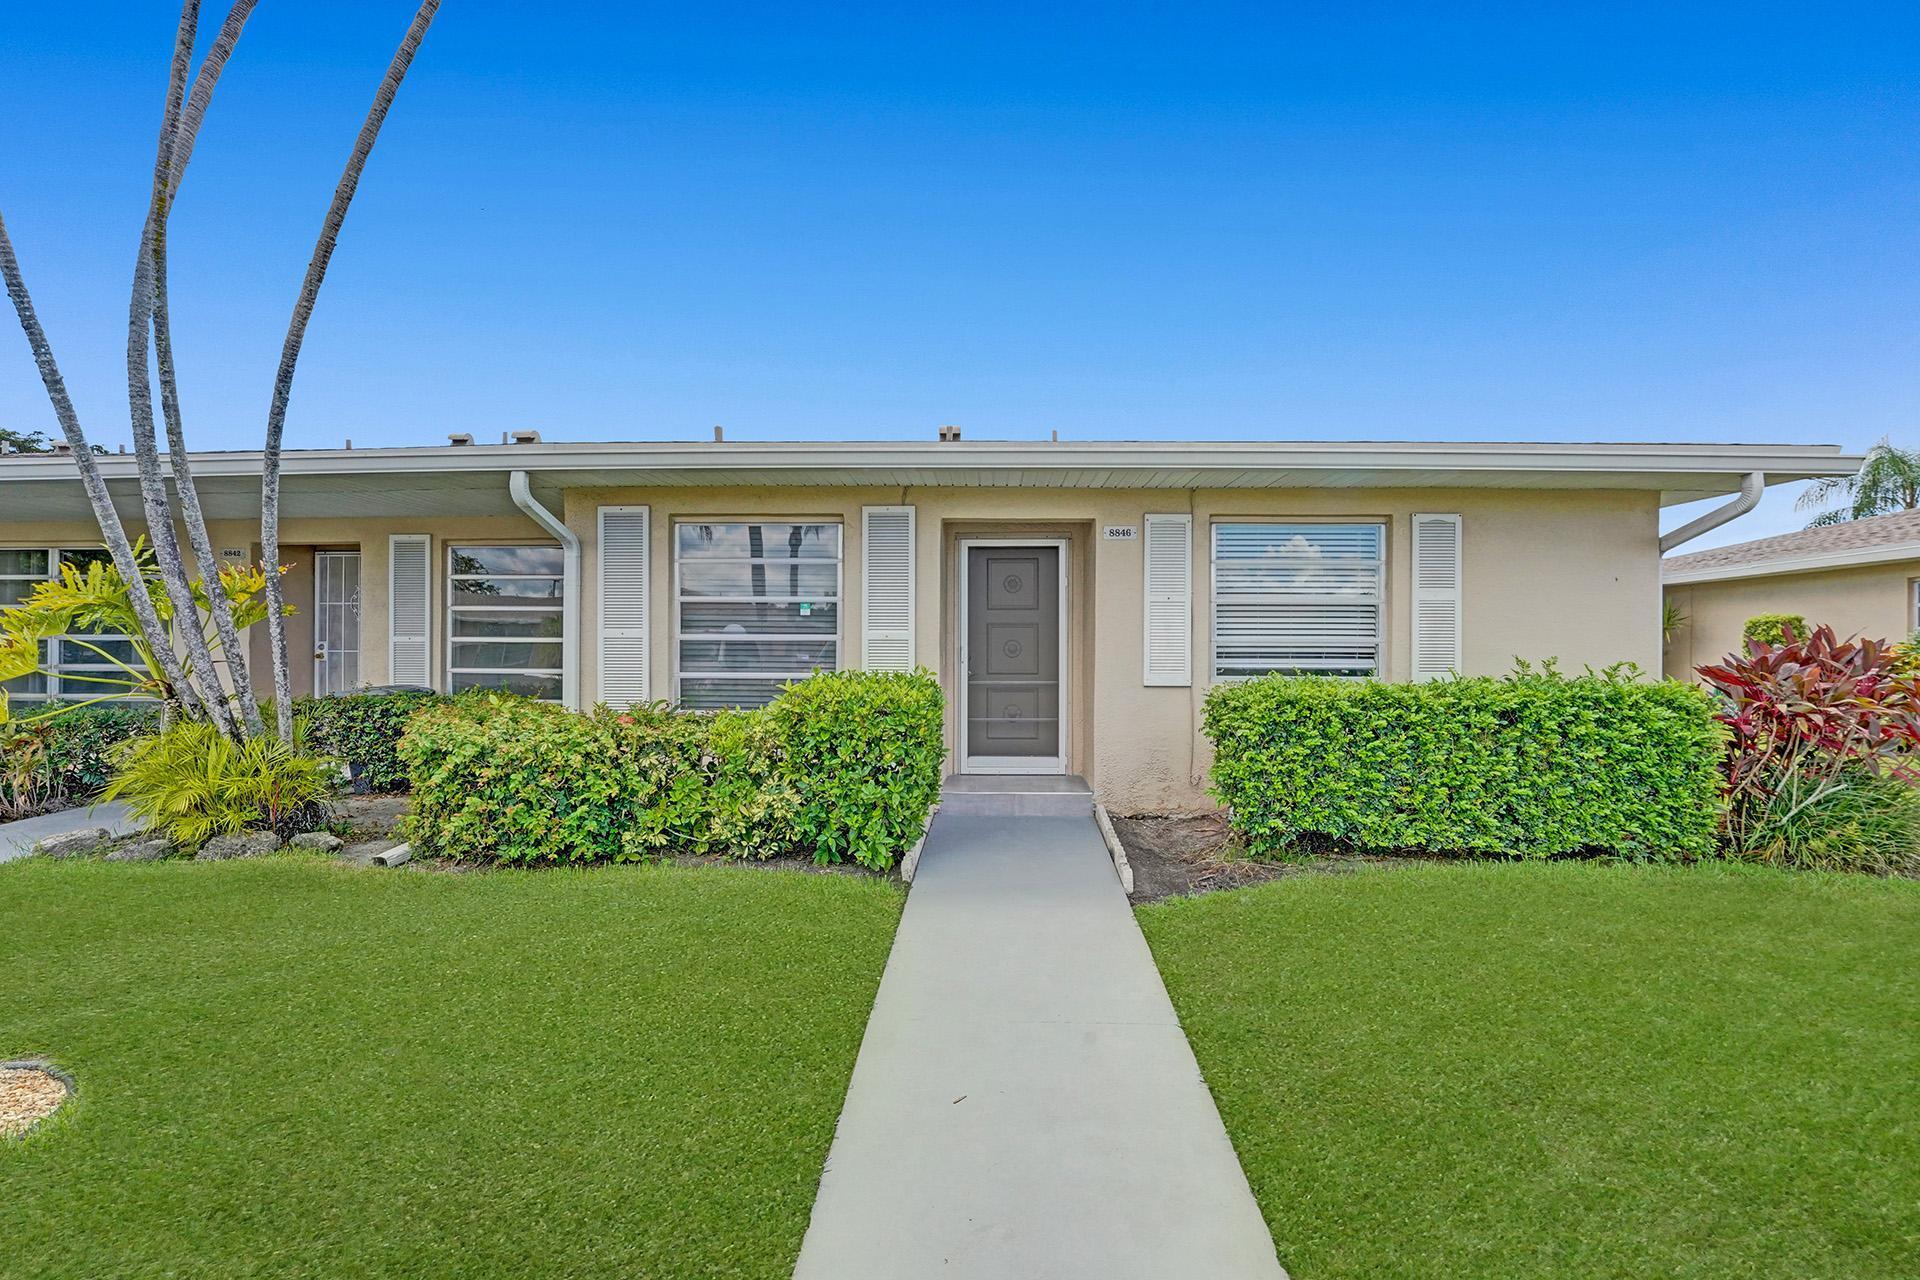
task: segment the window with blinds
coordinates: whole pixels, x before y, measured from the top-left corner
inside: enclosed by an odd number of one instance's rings
[[[70,632],[41,640],[40,671],[1,684],[11,701],[74,701],[127,694],[131,676],[126,668],[145,670],[131,639],[122,634],[77,627]],[[0,610],[23,602],[40,582],[58,580],[63,563],[83,572],[94,563],[111,563],[111,555],[103,548],[0,548]]]
[[[1385,529],[1381,523],[1218,523],[1213,526],[1213,678],[1236,679],[1272,673],[1366,677],[1380,672]]]
[[[840,602],[842,594],[842,526],[837,523],[689,522],[674,526],[676,702],[693,710],[764,705],[786,684],[841,665]]]
[[[564,556],[558,545],[466,545],[449,547],[449,682],[452,692],[474,689],[500,689],[548,701],[559,701],[563,692]]]

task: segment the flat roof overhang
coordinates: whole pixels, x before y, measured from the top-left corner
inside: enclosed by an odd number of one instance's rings
[[[559,491],[583,487],[808,486],[1193,489],[1470,488],[1652,490],[1668,506],[1730,494],[1754,470],[1776,483],[1853,474],[1862,460],[1836,446],[1363,442],[848,442],[551,443],[289,451],[283,456],[282,513],[285,518],[515,515],[506,480],[516,470],[528,471],[536,493],[557,504]],[[0,459],[0,523],[87,518],[74,461],[65,455],[10,455]],[[256,451],[194,454],[193,467],[209,519],[247,519],[257,516],[261,457]],[[117,504],[129,516],[139,513],[135,458],[117,453],[99,458]]]

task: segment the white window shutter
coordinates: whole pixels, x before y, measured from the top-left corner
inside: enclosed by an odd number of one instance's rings
[[[650,576],[649,572],[650,514],[647,506],[601,506],[598,510],[598,537],[599,671],[597,700],[611,707],[623,708],[648,701],[650,668],[649,605]]]
[[[430,686],[430,621],[431,617],[430,538],[426,535],[397,534],[389,536],[389,627],[390,637],[389,681],[394,684]]]
[[[1192,516],[1187,514],[1149,514],[1145,516],[1143,684],[1150,686],[1189,686],[1192,681]]]
[[[1412,675],[1416,681],[1437,679],[1459,671],[1461,664],[1462,580],[1462,517],[1452,514],[1413,514],[1412,519],[1413,598],[1412,609]]]
[[[862,668],[873,671],[909,671],[914,665],[913,633],[915,509],[911,506],[869,506],[863,508],[862,587]]]

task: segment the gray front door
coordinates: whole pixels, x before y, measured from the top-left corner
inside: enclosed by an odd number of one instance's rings
[[[1063,772],[1061,634],[1061,547],[1042,545],[969,545],[964,548],[966,581],[964,631],[964,768],[974,772]]]

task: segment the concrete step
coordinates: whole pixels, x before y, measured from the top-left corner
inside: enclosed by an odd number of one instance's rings
[[[953,775],[947,779],[942,792],[941,813],[956,816],[981,817],[1029,816],[1044,817],[1090,816],[1093,810],[1093,795],[1083,778],[1071,775]]]

